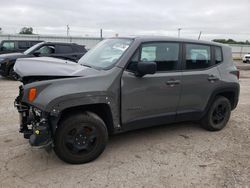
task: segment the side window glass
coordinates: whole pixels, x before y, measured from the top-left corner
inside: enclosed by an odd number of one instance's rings
[[[190,70],[195,69],[199,69],[208,68],[211,64],[211,50],[210,46],[193,44],[186,44],[186,69]]]
[[[139,58],[139,61],[148,62],[156,62],[157,66],[157,70],[158,72],[163,71],[168,71],[177,70],[179,59],[179,44],[177,43],[163,42],[152,42],[154,43],[150,43],[142,44],[141,49],[141,53],[139,53],[139,50],[137,51],[131,60],[128,69],[132,71],[136,71],[138,60]]]
[[[21,49],[25,49],[29,48],[29,46],[28,42],[24,41],[19,41],[18,43],[18,47]]]
[[[57,52],[60,53],[73,53],[73,50],[71,46],[65,45],[60,45],[56,46],[57,48]]]
[[[15,43],[13,42],[4,42],[2,45],[3,49],[6,50],[13,50],[15,47]]]
[[[45,46],[41,47],[38,51],[37,49],[37,52],[40,52],[41,56],[42,55],[54,54],[55,52],[55,47],[53,46]]]
[[[215,60],[216,64],[221,63],[223,60],[222,51],[221,47],[215,47]]]
[[[150,45],[148,46],[146,45],[142,47],[140,61],[155,61],[156,59],[156,46],[150,46]]]

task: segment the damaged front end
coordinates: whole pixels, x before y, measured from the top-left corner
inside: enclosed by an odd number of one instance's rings
[[[19,132],[24,134],[24,138],[29,139],[29,142],[31,146],[42,147],[46,147],[52,145],[51,132],[48,121],[48,113],[42,111],[30,105],[26,104],[22,102],[23,92],[23,86],[19,86],[19,95],[15,100],[14,105],[17,109],[19,113],[20,119],[20,128]]]

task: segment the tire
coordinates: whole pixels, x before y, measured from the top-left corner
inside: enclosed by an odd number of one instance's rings
[[[213,102],[204,118],[202,119],[201,124],[204,129],[211,131],[219,131],[223,129],[226,125],[230,118],[231,112],[231,105],[230,101],[226,98],[222,96],[219,96],[215,98],[214,102]]]
[[[14,66],[11,66],[8,73],[8,77],[13,80],[17,80],[16,77],[14,70]]]
[[[89,162],[95,160],[104,150],[108,140],[108,132],[107,128],[101,118],[95,114],[90,112],[86,112],[84,113],[80,113],[75,115],[71,115],[60,123],[56,132],[54,140],[55,145],[54,150],[57,156],[62,160],[67,163],[74,164],[81,164]]]

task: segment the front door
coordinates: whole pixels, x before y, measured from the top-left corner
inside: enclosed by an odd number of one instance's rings
[[[180,96],[182,78],[180,68],[180,44],[172,42],[154,42],[142,44],[140,48],[129,63],[126,70],[124,72],[121,81],[121,100],[122,124],[128,129],[133,129],[172,122],[175,120],[176,112]],[[157,63],[157,72],[152,75],[146,75],[142,77],[136,77],[135,73],[138,61],[151,62],[153,61]]]

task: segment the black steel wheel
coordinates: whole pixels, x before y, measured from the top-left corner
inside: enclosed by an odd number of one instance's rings
[[[222,96],[220,96],[216,98],[208,111],[208,112],[202,121],[202,126],[206,129],[212,131],[218,131],[224,128],[226,125],[230,117],[231,113],[231,106],[230,101],[226,98]]]
[[[88,112],[88,113],[73,115],[66,119],[60,124],[55,136],[55,145],[54,149],[59,158],[68,163],[75,164],[87,163],[95,159],[102,153],[105,148],[108,138],[108,132],[106,127],[103,121],[95,114]]]
[[[87,153],[90,151],[95,147],[97,142],[96,141],[97,134],[96,130],[97,129],[92,126],[87,124],[83,124],[79,126],[77,125],[73,127],[68,131],[65,141],[64,139],[64,143],[69,150],[73,153],[76,154]]]

